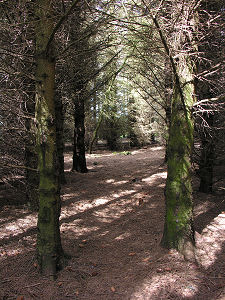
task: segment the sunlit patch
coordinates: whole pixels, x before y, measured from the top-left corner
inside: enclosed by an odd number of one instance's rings
[[[130,195],[135,193],[137,191],[132,189],[133,190],[123,190],[117,193],[114,193],[107,197],[102,198],[98,198],[90,202],[91,201],[80,201],[72,203],[67,207],[66,207],[62,210],[60,219],[62,220],[70,217],[70,215],[76,215],[76,214],[84,212],[94,208],[96,211],[92,214],[99,218],[101,218],[101,222],[109,222],[109,218],[114,218],[118,218],[123,214],[128,211],[132,210],[132,206],[128,204],[129,200],[127,199],[122,199],[122,198]],[[114,205],[115,204],[110,202],[115,199],[119,199],[116,206],[112,210],[112,205]],[[65,197],[72,198],[72,194],[66,194]],[[108,204],[107,207],[104,207],[105,204]],[[124,206],[124,209],[121,208]],[[110,223],[112,220],[110,219]]]
[[[145,279],[143,283],[139,286],[130,298],[131,300],[133,299],[172,299],[190,298],[195,296],[198,291],[198,287],[192,282],[190,283],[187,279],[186,281],[185,275],[182,281],[182,274],[177,274],[166,272],[165,275],[161,273],[161,270],[158,270],[160,274]],[[143,298],[142,297],[143,294]],[[147,294],[147,298],[146,297]]]
[[[108,183],[114,183],[115,181],[115,179],[109,179],[104,182]]]
[[[108,199],[100,198],[101,199],[96,199],[95,201],[95,205],[102,205],[108,202],[109,200]]]
[[[151,151],[158,151],[166,149],[162,146],[159,146],[151,148]]]
[[[161,183],[163,184],[159,184],[158,187],[163,188],[165,187],[165,183]]]
[[[93,216],[98,219],[101,223],[111,223],[113,219],[113,217],[109,215],[106,214],[106,210],[102,211],[97,211],[93,213]]]
[[[114,198],[118,198],[119,197],[128,195],[132,194],[136,192],[136,190],[124,190],[119,193],[115,193],[112,195]]]
[[[220,254],[221,253],[224,240],[225,228],[225,213],[222,213],[213,219],[213,221],[204,228],[201,234],[196,233],[196,241],[197,249],[196,254],[198,262],[198,263],[203,266],[201,267],[208,268],[215,263],[217,258]]]
[[[62,197],[63,200],[67,200],[72,198],[76,196],[76,194],[72,193],[68,194],[64,194]]]
[[[35,231],[30,230],[35,230],[37,222],[37,216],[35,213],[27,215],[27,211],[24,211],[24,216],[10,222],[6,225],[0,226],[0,243],[7,241],[6,242],[5,246],[0,247],[0,257],[2,260],[7,258],[10,256],[15,256],[23,253],[29,250],[33,250],[36,245],[36,234],[34,234]]]
[[[7,252],[3,250],[0,251],[0,258],[4,258],[12,256],[18,255],[22,253],[28,249],[25,249],[25,247],[21,247],[23,248],[17,246],[15,249],[15,247],[7,248]]]
[[[152,182],[152,181],[157,179],[158,178],[166,179],[167,175],[167,172],[160,172],[162,173],[157,173],[150,176],[146,178],[142,179],[142,181],[146,182],[150,183],[148,182]]]
[[[67,233],[69,237],[70,235],[73,240],[75,235],[77,237],[75,238],[89,234],[93,233],[91,232],[96,232],[100,228],[96,226],[91,226],[87,227],[86,225],[82,225],[78,223],[72,223],[68,225],[69,224],[63,224],[61,227],[61,232],[69,230]]]
[[[128,180],[123,180],[121,181],[117,181],[112,184],[116,185],[122,185],[128,183]]]
[[[14,236],[25,232],[28,229],[36,227],[37,219],[36,215],[32,214],[34,215],[30,215],[23,217],[25,218],[19,218],[16,222],[14,221],[11,222],[7,225],[3,227],[4,226],[0,226],[1,235],[1,239],[0,240],[6,237]]]
[[[130,235],[131,234],[127,232],[125,233],[124,233],[116,237],[115,240],[122,240],[129,237]]]

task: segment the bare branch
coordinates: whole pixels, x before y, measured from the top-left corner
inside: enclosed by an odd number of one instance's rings
[[[56,33],[59,29],[63,23],[68,17],[71,13],[75,7],[81,0],[77,0],[73,1],[73,2],[68,10],[60,19],[53,29],[53,30],[49,38],[48,42],[46,46],[45,51],[48,52],[50,45],[53,40]]]

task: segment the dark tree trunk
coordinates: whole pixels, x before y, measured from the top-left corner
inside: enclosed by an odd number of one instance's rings
[[[73,154],[73,162],[72,171],[76,171],[82,173],[86,173],[87,171],[85,151],[85,100],[86,88],[88,80],[87,79],[89,75],[88,73],[87,56],[87,52],[86,52],[89,48],[88,41],[88,37],[83,39],[82,33],[83,29],[82,27],[85,17],[82,13],[82,5],[80,6],[78,5],[74,15],[72,19],[73,23],[70,34],[71,42],[74,42],[74,38],[78,40],[74,45],[74,50],[76,54],[73,59],[70,67],[73,78],[72,82],[74,109],[74,131]]]
[[[173,77],[172,70],[169,59],[167,58],[166,57],[165,68],[165,72],[164,70],[165,76],[165,105],[166,123],[167,128],[166,141],[166,150],[165,155],[164,162],[167,163],[168,157],[168,142],[169,130],[171,122],[171,105],[172,99],[173,81]]]
[[[74,133],[73,157],[73,165],[72,169],[74,172],[74,170],[81,173],[86,173],[88,170],[86,165],[85,146],[85,126],[84,122],[85,116],[84,101],[83,97],[78,96],[75,100],[75,107],[74,120],[75,124]]]
[[[214,156],[214,143],[213,138],[209,131],[211,130],[207,128],[200,133],[201,143],[201,154],[199,166],[198,174],[200,178],[200,182],[199,191],[205,193],[210,193],[212,192],[213,182],[213,178]],[[212,115],[205,115],[204,120],[208,123],[209,127],[211,127],[212,129],[214,115],[210,114]]]
[[[106,122],[108,129],[108,136],[106,137],[108,146],[111,151],[115,151],[118,150],[117,144],[118,134],[118,127],[116,123],[116,120],[112,115],[111,119],[106,121]]]
[[[56,134],[57,150],[59,165],[59,179],[61,184],[65,184],[66,182],[64,170],[64,136],[63,132],[64,120],[64,116],[62,100],[60,93],[57,90],[55,97],[55,103],[56,123]]]
[[[27,117],[25,121],[26,133],[26,139],[24,159],[26,168],[26,192],[27,202],[33,211],[37,211],[39,206],[38,193],[39,177],[37,169],[38,169],[38,159],[36,151],[36,147],[34,127],[33,120],[34,120],[35,104],[33,103],[26,103],[27,112],[26,113]]]
[[[24,104],[25,123],[26,133],[25,144],[24,161],[26,169],[25,168],[26,184],[26,196],[28,205],[33,211],[37,211],[39,206],[38,202],[38,187],[39,183],[38,164],[38,158],[36,149],[35,132],[35,126],[34,122],[35,112],[35,81],[27,77],[23,77],[23,84],[26,90]],[[34,70],[34,60],[30,64],[24,61],[27,74],[28,73],[33,74]],[[30,24],[32,24],[34,19],[34,15],[33,6],[28,6],[28,13]],[[33,29],[28,27],[30,32],[28,36],[29,38],[29,43],[34,46],[35,43],[33,33]],[[28,51],[30,56],[34,55],[33,48]],[[21,35],[21,43],[23,42]]]
[[[200,178],[199,192],[210,193],[213,189],[213,174],[215,154],[215,136],[213,136],[214,116],[216,112],[212,112],[212,108],[206,103],[202,108],[201,118],[198,119],[199,129],[199,133],[201,144],[201,151],[198,174]],[[199,52],[202,53],[202,58],[198,66],[199,73],[203,73],[208,70],[209,70],[221,60],[221,50],[219,44],[223,45],[221,38],[221,31],[218,36],[217,32],[209,33],[208,24],[209,16],[213,17],[214,14],[218,14],[222,8],[223,5],[221,1],[202,1],[200,7],[199,19],[201,27],[202,33],[204,36],[199,47]],[[214,98],[218,91],[216,84],[218,77],[218,73],[211,72],[213,73],[205,78],[204,77],[197,81],[197,92],[198,100]],[[207,110],[211,110],[211,112],[207,112]]]
[[[37,169],[38,169],[38,159],[36,150],[35,131],[34,117],[35,115],[35,82],[25,78],[24,83],[28,91],[27,92],[28,97],[27,98],[24,106],[25,122],[26,133],[25,144],[24,161],[26,169],[25,168],[26,182],[26,194],[27,202],[30,207],[33,211],[37,211],[39,206],[38,203],[38,193],[39,177]]]

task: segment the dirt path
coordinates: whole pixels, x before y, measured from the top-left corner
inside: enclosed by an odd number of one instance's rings
[[[67,184],[62,188],[62,202],[61,227],[63,247],[72,257],[67,267],[59,273],[56,282],[51,282],[39,275],[35,257],[36,215],[29,213],[26,207],[5,206],[0,215],[0,299],[27,299],[53,299],[112,300],[205,299],[224,299],[225,295],[225,242],[225,229],[224,194],[221,189],[213,195],[207,196],[195,192],[195,216],[197,248],[196,252],[198,264],[192,264],[184,261],[182,257],[175,251],[168,252],[159,246],[163,230],[164,214],[164,198],[163,191],[165,183],[166,171],[163,164],[164,150],[161,146],[132,151],[132,155],[115,154],[104,152],[99,154],[87,155],[87,163],[89,171],[87,174],[70,173],[72,158],[70,153],[65,156]]]

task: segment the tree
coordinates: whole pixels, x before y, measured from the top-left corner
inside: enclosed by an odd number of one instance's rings
[[[84,21],[82,15],[82,6],[79,6],[75,12],[73,16],[73,23],[70,30],[70,42],[74,41],[75,36],[75,43],[74,47],[76,55],[70,56],[70,65],[72,61],[70,76],[72,76],[72,80],[71,82],[73,91],[74,113],[74,128],[73,151],[73,164],[72,169],[82,173],[86,173],[87,171],[85,152],[85,128],[84,124],[85,116],[85,82],[87,78],[87,63],[88,63],[86,51],[87,51],[87,39],[82,36],[83,23]]]
[[[62,98],[62,94],[58,88],[55,92],[55,105],[56,125],[56,135],[57,151],[59,167],[59,179],[61,184],[65,184],[66,182],[65,174],[64,169],[64,120],[65,116],[63,103]],[[56,79],[57,86],[61,86],[58,83]]]
[[[173,47],[173,51],[169,47],[168,43],[160,25],[157,17],[153,16],[153,20],[170,61],[174,79],[173,82],[173,90],[171,116],[167,154],[167,159],[168,171],[165,190],[166,212],[163,236],[161,243],[165,248],[175,248],[182,252],[187,259],[194,259],[194,240],[193,217],[192,187],[191,178],[191,158],[193,143],[193,129],[192,108],[195,101],[195,90],[194,86],[195,64],[190,55],[194,52],[192,33],[194,29],[193,15],[190,15],[188,7],[191,3],[183,2],[178,10],[173,7],[174,17],[179,23],[179,28],[185,27],[187,29],[186,33],[174,32],[177,35],[171,40]],[[176,59],[174,59],[174,54],[179,54]]]
[[[223,76],[218,77],[218,72],[222,76],[221,59],[223,60],[223,36],[221,29],[224,23],[222,16],[222,12],[225,4],[220,1],[202,1],[198,9],[199,21],[199,43],[198,50],[201,54],[198,60],[198,71],[199,75],[197,78],[197,95],[199,104],[196,110],[196,124],[198,129],[198,133],[201,143],[201,151],[200,156],[198,174],[200,178],[199,192],[209,193],[212,192],[213,186],[213,171],[216,158],[216,153],[217,135],[219,131],[220,125],[218,124],[219,116],[222,112],[218,101],[213,102],[209,100],[223,94]],[[215,116],[217,116],[217,130],[215,130]],[[211,23],[211,27],[207,25]]]
[[[37,243],[38,257],[39,262],[42,273],[54,277],[57,269],[60,266],[63,255],[63,251],[61,243],[59,224],[59,219],[61,206],[60,199],[60,190],[57,155],[56,136],[55,103],[54,99],[55,77],[55,68],[54,45],[53,39],[49,44],[54,27],[52,2],[48,0],[40,0],[35,5],[35,22],[36,44],[36,72],[35,76],[36,86],[36,105],[35,109],[36,131],[36,138],[38,158],[39,180],[39,202],[38,225]]]

